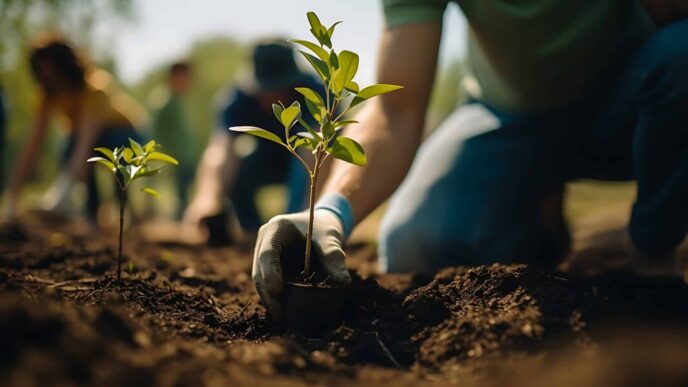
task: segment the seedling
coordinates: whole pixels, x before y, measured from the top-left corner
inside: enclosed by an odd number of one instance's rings
[[[117,184],[119,200],[120,217],[119,222],[119,236],[117,270],[117,281],[119,282],[121,278],[123,235],[124,212],[127,198],[127,194],[132,182],[138,179],[158,174],[165,164],[178,165],[178,161],[172,157],[160,151],[161,145],[152,140],[143,145],[130,138],[130,147],[121,146],[111,149],[100,147],[93,149],[106,157],[94,157],[87,159],[88,163],[98,163],[105,166],[113,175]],[[159,193],[151,188],[143,188],[142,191],[156,198],[160,197]]]
[[[303,95],[306,107],[318,124],[318,128],[314,128],[303,119],[300,103],[296,100],[287,107],[280,101],[272,106],[275,117],[284,126],[284,138],[264,129],[252,126],[241,126],[228,128],[233,131],[246,133],[272,141],[282,146],[298,160],[308,172],[310,179],[309,210],[309,222],[307,231],[303,277],[306,282],[311,278],[311,251],[316,187],[320,168],[329,156],[360,166],[366,165],[367,161],[363,148],[355,140],[338,134],[340,130],[347,125],[358,122],[343,118],[352,108],[373,97],[400,89],[401,86],[386,84],[376,84],[361,89],[354,79],[359,63],[359,57],[356,53],[345,50],[337,53],[332,46],[332,36],[336,27],[340,22],[335,23],[328,28],[322,25],[317,15],[313,12],[308,12],[307,17],[311,28],[310,31],[317,41],[291,40],[306,49],[299,51],[313,68],[323,83],[325,99],[315,90],[305,87],[295,87],[296,91]],[[311,151],[314,156],[311,166],[300,155],[296,150],[303,147]],[[302,130],[294,130],[298,123]]]

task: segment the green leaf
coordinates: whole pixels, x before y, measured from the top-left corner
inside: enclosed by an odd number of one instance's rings
[[[301,110],[300,105],[298,101],[294,101],[291,105],[282,112],[280,116],[280,120],[285,128],[290,129],[294,124],[301,116]]]
[[[333,49],[330,53],[329,57],[327,60],[332,68],[336,70],[339,66],[339,61],[336,53]]]
[[[115,164],[118,164],[120,161],[122,157],[122,150],[125,148],[123,147],[115,147],[113,150],[113,155],[115,159]]]
[[[338,24],[342,23],[342,21],[337,21],[339,22],[336,22],[331,26],[327,29],[327,34],[330,40],[334,32],[335,28]]]
[[[115,166],[124,180],[124,185],[126,186],[130,183],[131,179],[131,177],[127,169],[124,165],[118,164]]]
[[[145,144],[144,149],[145,152],[148,153],[152,151],[156,148],[156,141],[154,140],[150,140]]]
[[[370,98],[387,93],[398,90],[403,88],[402,86],[387,84],[377,84],[366,87],[359,92],[357,94],[352,101],[350,107],[353,107]]]
[[[315,130],[311,127],[309,123],[305,121],[301,116],[298,121],[302,126],[310,132],[315,134]]]
[[[304,139],[308,149],[312,150],[316,148],[320,142],[320,137],[317,132],[299,132],[295,134],[300,138]],[[302,145],[304,144],[299,144]]]
[[[281,113],[283,112],[284,108],[280,105],[273,103],[272,106],[273,112],[278,121],[281,121]]]
[[[149,154],[147,159],[150,161],[161,161],[170,164],[174,165],[178,165],[179,163],[176,159],[169,155],[161,152],[156,151]]]
[[[331,49],[331,41],[329,37],[328,31],[321,23],[317,15],[313,12],[308,12],[307,17],[311,26],[311,32],[321,45],[324,45]]]
[[[154,168],[145,167],[138,173],[138,177],[146,177],[155,175],[160,173],[162,168],[162,166],[158,166],[160,167]]]
[[[136,179],[139,171],[144,167],[140,166],[134,165],[129,164],[131,165],[126,165],[124,168],[130,179],[130,181],[132,181]]]
[[[342,120],[334,123],[334,125],[333,125],[335,129],[343,127],[347,125],[359,123],[359,121],[353,120]]]
[[[310,126],[306,121],[301,118],[300,117],[299,121],[302,126],[312,135],[317,138],[321,138],[320,137],[319,133]]]
[[[299,51],[310,64],[313,68],[318,74],[323,81],[325,81],[329,78],[330,74],[329,70],[326,63],[318,58],[310,54],[303,51]]]
[[[298,132],[297,134],[296,132],[296,136],[310,139],[315,140],[316,140],[316,138],[312,133],[308,132]]]
[[[324,29],[324,27],[323,27],[323,31],[321,32],[321,36],[319,40],[319,42],[325,46],[331,49],[332,48],[332,44],[329,35],[327,34],[327,30]]]
[[[322,61],[326,62],[330,59],[327,51],[320,46],[316,44],[309,41],[303,40],[291,40],[291,42],[298,44],[307,48],[319,57]]]
[[[321,95],[314,90],[306,87],[296,87],[295,90],[304,96],[306,100],[311,102],[315,104],[319,108],[325,107],[325,103]]]
[[[344,50],[338,56],[340,67],[334,72],[332,82],[333,80],[333,91],[338,95],[344,90],[345,86],[352,81],[358,69],[359,61],[358,55],[350,51]]]
[[[230,127],[229,130],[237,132],[245,133],[249,134],[269,140],[279,144],[284,145],[284,144],[281,138],[275,134],[267,130],[252,126],[237,126],[233,127]]]
[[[312,143],[309,139],[301,137],[294,139],[292,146],[295,149],[305,145],[309,150],[313,149]]]
[[[114,164],[110,161],[104,158],[100,157],[92,157],[87,160],[87,162],[91,163],[95,162],[103,165],[109,169],[111,173],[116,173],[117,170]]]
[[[144,153],[143,150],[142,146],[137,142],[131,138],[129,138],[130,146],[134,153],[137,157],[142,155]]]
[[[149,188],[143,188],[142,191],[158,199],[160,198],[160,194],[155,189]]]
[[[346,84],[345,89],[355,94],[359,92],[359,86],[356,82],[350,81],[350,82]]]
[[[337,137],[329,152],[332,156],[340,160],[345,161],[360,166],[364,166],[368,163],[363,149],[359,143],[352,139],[347,137]]]
[[[313,11],[309,11],[308,13],[307,11],[307,18],[311,27],[311,32],[313,33],[314,37],[318,38],[318,33],[319,35],[320,31],[324,30],[324,26],[321,23],[317,15]]]
[[[318,123],[322,123],[322,120],[325,115],[325,109],[317,106],[312,102],[307,99],[305,101],[306,106],[308,110],[312,116]]]
[[[134,152],[129,148],[127,147],[122,150],[122,156],[127,163],[130,164],[131,164],[134,156]]]
[[[335,129],[331,122],[329,120],[325,120],[322,125],[321,127],[322,133],[324,138],[328,141],[333,137],[335,133]]]
[[[113,151],[107,148],[103,147],[96,147],[98,148],[94,148],[94,150],[99,152],[103,154],[108,160],[114,164],[115,162],[116,164],[115,157]]]

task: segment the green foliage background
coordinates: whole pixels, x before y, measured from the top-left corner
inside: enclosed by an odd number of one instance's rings
[[[186,58],[178,58],[185,59],[191,64],[193,73],[193,83],[186,101],[190,124],[196,136],[197,149],[195,150],[197,157],[206,144],[210,133],[217,124],[217,111],[223,97],[222,91],[231,84],[239,67],[245,62],[247,51],[246,46],[226,37],[211,37],[196,42],[192,47]],[[132,96],[142,103],[152,115],[165,98],[166,92],[165,82],[169,64],[164,64],[152,70],[140,81],[133,85],[130,89]]]
[[[0,150],[1,169],[0,176],[6,181],[23,143],[31,128],[32,117],[37,97],[37,90],[30,73],[26,57],[32,40],[40,31],[58,30],[87,53],[93,62],[109,71],[117,78],[115,59],[108,54],[108,48],[116,38],[116,31],[136,22],[131,0],[0,0],[0,83],[5,93],[9,118],[4,149]],[[251,42],[240,42],[224,35],[202,39],[193,44],[185,58],[193,67],[194,83],[186,102],[191,126],[197,136],[195,155],[199,156],[217,122],[217,109],[224,96],[222,92],[229,87],[241,72],[249,68],[247,61]],[[451,112],[460,97],[459,84],[461,65],[457,62],[440,71],[433,94],[427,122],[432,128]],[[164,63],[148,72],[142,79],[129,85],[119,83],[152,114],[166,98],[165,80],[169,63]],[[34,188],[42,189],[56,173],[58,165],[55,161],[59,155],[61,145],[59,123],[52,123],[49,136],[32,179]],[[111,32],[101,33],[103,23],[115,26]]]
[[[130,20],[133,16],[132,0],[0,0],[0,60],[0,86],[4,89],[8,119],[5,148],[0,151],[0,180],[6,181],[13,162],[16,158],[30,127],[37,96],[37,90],[28,68],[27,57],[31,41],[38,32],[48,30],[59,31],[71,40],[91,54],[95,54],[92,58],[102,66],[112,71],[113,59],[105,54],[108,41],[96,41],[91,37],[97,23],[103,23],[106,18],[109,23],[120,23]],[[59,153],[55,130],[51,130],[44,150],[47,157],[42,157],[34,173],[35,181],[44,182],[56,172],[55,156]]]

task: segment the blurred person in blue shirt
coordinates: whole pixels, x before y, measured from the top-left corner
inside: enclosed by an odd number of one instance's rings
[[[239,86],[233,88],[220,109],[218,126],[202,156],[197,171],[197,185],[196,194],[184,214],[184,222],[209,228],[210,243],[220,244],[229,243],[228,214],[235,215],[242,230],[249,234],[255,233],[263,222],[259,213],[256,201],[256,194],[260,188],[274,184],[283,184],[287,186],[288,198],[287,211],[303,210],[308,179],[306,174],[293,158],[278,145],[267,141],[257,141],[252,137],[227,130],[231,126],[254,125],[270,131],[284,138],[284,129],[274,116],[272,106],[277,100],[289,106],[296,99],[303,105],[303,97],[293,89],[299,85],[321,91],[322,87],[313,76],[301,70],[295,61],[293,48],[285,43],[275,40],[257,44],[252,53],[253,74]],[[305,111],[304,118],[311,123],[315,120]]]

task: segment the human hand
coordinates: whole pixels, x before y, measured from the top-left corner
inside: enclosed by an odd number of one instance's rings
[[[303,252],[309,220],[307,211],[300,213],[276,216],[260,228],[255,247],[252,275],[256,288],[261,299],[273,319],[279,321],[282,317],[281,297],[283,288],[285,271],[290,275],[296,276],[303,270]],[[321,209],[314,212],[312,257],[319,262],[315,266],[320,268],[320,275],[326,277],[328,283],[334,286],[348,286],[351,282],[351,278],[346,266],[343,248],[343,225],[337,216],[329,210]]]

